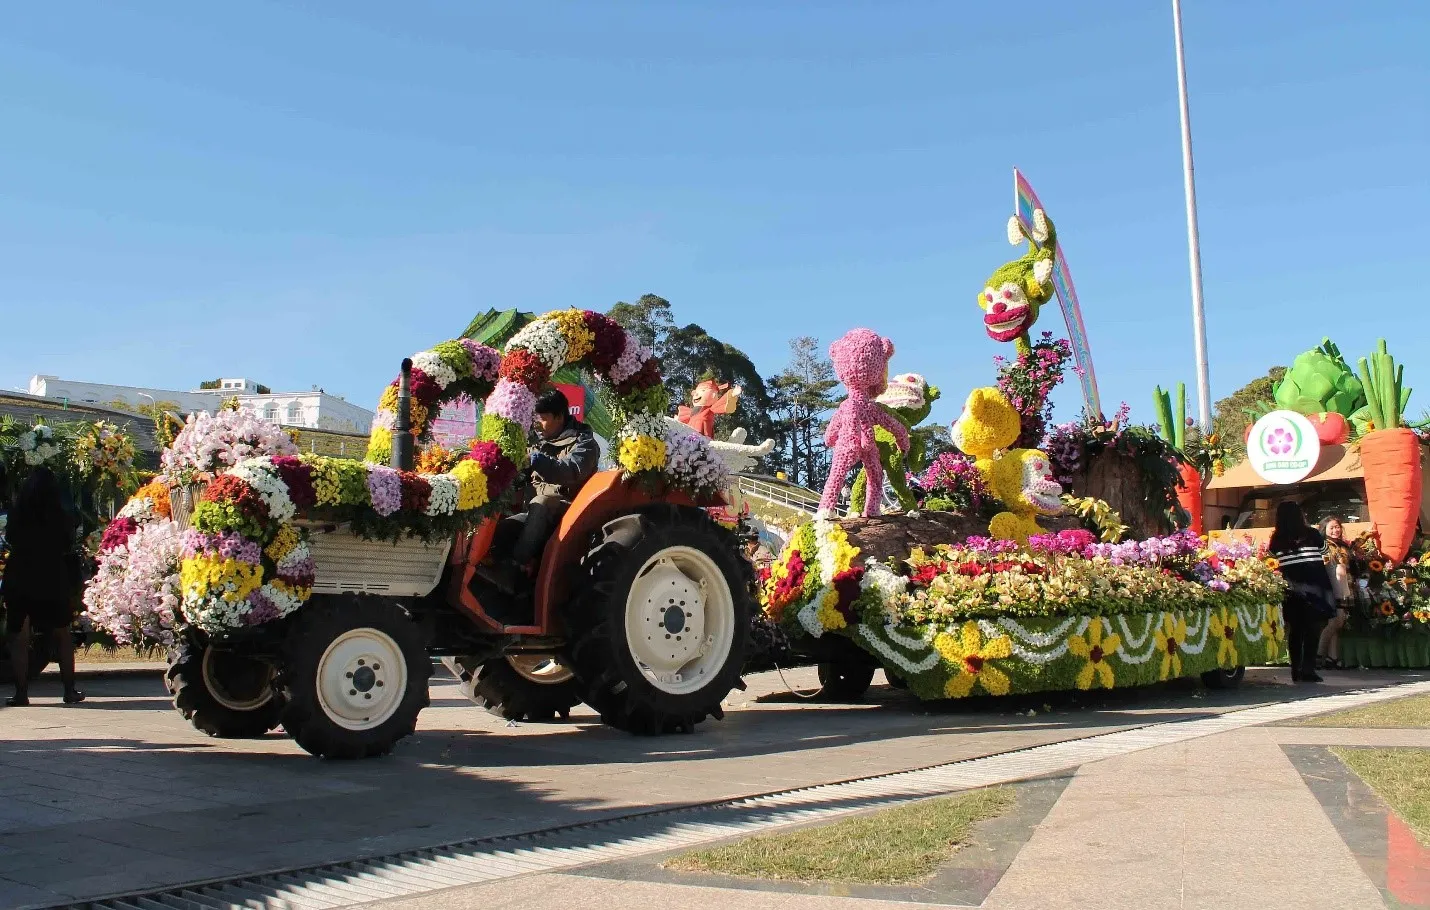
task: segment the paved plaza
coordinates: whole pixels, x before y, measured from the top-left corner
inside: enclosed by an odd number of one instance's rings
[[[1426,674],[1337,674],[1323,687],[1291,687],[1282,671],[1252,670],[1242,690],[1220,694],[1182,683],[1141,690],[983,701],[932,708],[899,691],[877,684],[864,705],[817,704],[790,695],[778,674],[751,676],[749,690],[731,697],[724,722],[703,724],[693,735],[645,739],[604,728],[578,709],[567,724],[511,725],[470,706],[440,670],[418,733],[388,758],[354,763],[318,762],[278,732],[254,741],[218,741],[194,732],[170,707],[156,675],[108,676],[87,681],[90,700],[78,708],[59,708],[57,681],[41,682],[34,708],[0,710],[0,907],[52,906],[88,898],[332,863],[481,838],[498,837],[950,763],[1141,728],[1154,728],[1347,690],[1412,684]],[[1252,726],[1090,762],[1026,785],[1034,814],[987,836],[988,862],[950,877],[943,893],[899,894],[896,901],[984,907],[1387,907],[1368,841],[1347,836],[1334,808],[1306,782],[1318,777],[1315,749],[1334,743],[1430,746],[1430,732]],[[746,883],[671,880],[657,864],[626,863],[515,878],[411,898],[393,906],[548,907],[557,893],[564,908],[683,904],[716,907],[880,906],[879,895],[840,897],[826,890],[753,888]],[[795,686],[813,685],[811,670],[785,674]],[[1315,857],[1316,875],[1304,874],[1306,857]]]

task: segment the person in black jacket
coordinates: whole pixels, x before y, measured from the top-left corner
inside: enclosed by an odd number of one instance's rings
[[[81,579],[77,570],[75,521],[64,508],[58,479],[49,468],[41,464],[30,473],[20,490],[8,518],[6,534],[10,552],[0,590],[5,599],[10,652],[17,693],[5,703],[13,708],[28,705],[29,655],[32,634],[53,634],[56,639],[65,704],[82,702],[84,696],[75,686],[74,652],[71,631]]]
[[[509,561],[483,565],[481,575],[508,593],[515,591],[523,574],[529,576],[531,567],[580,489],[597,471],[600,455],[599,447],[591,428],[571,416],[569,402],[559,389],[551,389],[538,399],[535,409],[535,420],[539,439],[529,452],[529,482],[524,494],[527,501],[525,514],[520,516],[523,525]]]
[[[1297,682],[1322,682],[1316,671],[1316,658],[1320,636],[1327,622],[1337,612],[1331,579],[1323,557],[1323,537],[1316,529],[1308,525],[1299,503],[1287,500],[1277,506],[1275,527],[1269,545],[1269,553],[1279,562],[1279,571],[1289,587],[1283,598],[1283,613],[1287,630],[1292,679]]]

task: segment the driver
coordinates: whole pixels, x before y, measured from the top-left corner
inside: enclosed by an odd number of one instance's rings
[[[529,451],[529,483],[524,492],[527,504],[525,513],[514,517],[522,521],[523,526],[509,560],[501,560],[483,567],[483,576],[509,594],[516,589],[519,575],[530,577],[531,568],[579,490],[597,471],[600,454],[596,439],[590,427],[571,416],[569,402],[559,389],[546,391],[536,402],[534,417],[539,440]]]

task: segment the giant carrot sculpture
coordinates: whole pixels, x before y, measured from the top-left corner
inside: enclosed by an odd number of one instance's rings
[[[1402,394],[1403,366],[1396,366],[1383,338],[1370,358],[1359,358],[1358,364],[1369,410],[1370,428],[1359,440],[1370,518],[1379,534],[1382,553],[1395,562],[1402,561],[1408,555],[1415,533],[1421,507],[1422,477],[1420,444],[1415,432],[1403,424],[1402,414],[1405,398]]]

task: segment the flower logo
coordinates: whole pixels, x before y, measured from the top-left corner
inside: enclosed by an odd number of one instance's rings
[[[1182,653],[1187,633],[1187,624],[1184,616],[1164,612],[1161,625],[1155,632],[1155,642],[1157,650],[1162,653],[1159,679],[1164,680],[1173,677],[1180,677],[1182,673]]]
[[[1218,644],[1218,664],[1223,667],[1236,667],[1239,663],[1239,657],[1236,646],[1236,636],[1238,625],[1238,617],[1224,607],[1209,617],[1210,628],[1209,634]]]
[[[1112,634],[1104,637],[1102,617],[1094,617],[1089,622],[1086,639],[1081,635],[1070,635],[1067,642],[1069,652],[1086,661],[1076,680],[1077,688],[1085,690],[1090,689],[1094,681],[1099,681],[1104,688],[1113,688],[1115,683],[1114,671],[1106,659],[1121,647],[1120,635]]]
[[[1293,435],[1286,429],[1282,427],[1275,427],[1268,432],[1265,438],[1265,444],[1268,451],[1276,455],[1285,455],[1290,453],[1296,445]]]
[[[1010,682],[1006,674],[992,665],[990,661],[1009,657],[1012,652],[1012,641],[1006,636],[994,636],[985,642],[976,622],[964,622],[959,635],[941,633],[934,639],[934,647],[945,660],[957,667],[957,673],[948,680],[945,687],[945,697],[960,698],[968,696],[976,683],[992,696],[1008,694]]]

